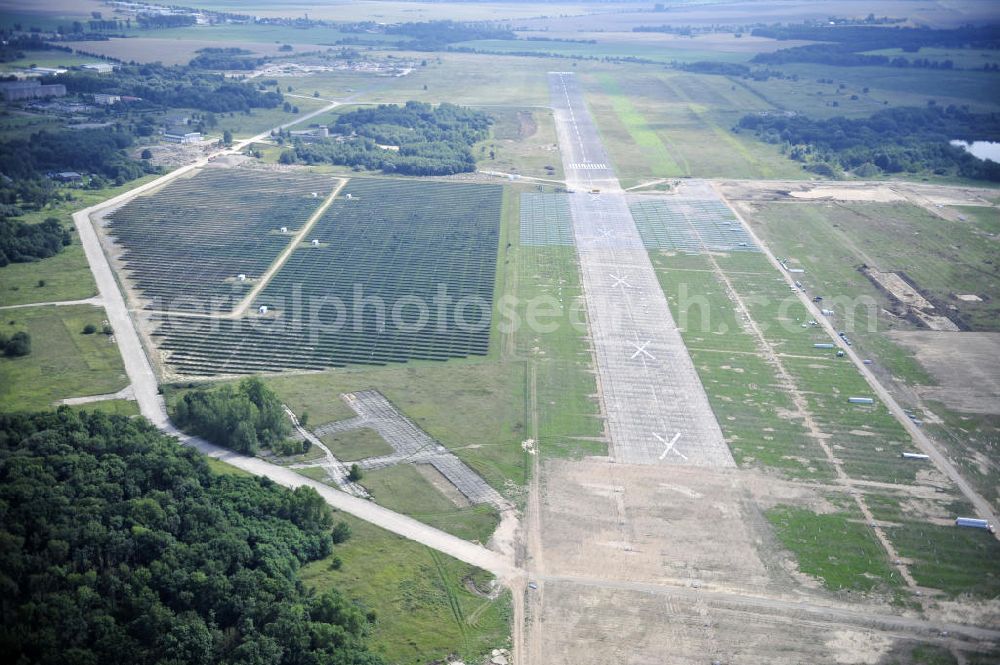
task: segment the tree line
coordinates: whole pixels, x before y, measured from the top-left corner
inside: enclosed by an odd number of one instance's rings
[[[754,55],[750,62],[762,64],[815,63],[839,66],[898,66],[921,67],[928,66],[926,59],[913,61],[902,58],[891,59],[887,56],[864,52],[897,48],[908,53],[917,53],[922,47],[964,47],[994,49],[1000,48],[1000,26],[966,26],[954,29],[913,28],[864,25],[831,25],[803,24],[760,27],[753,29],[752,35],[780,40],[803,40],[825,42]]]
[[[458,42],[489,39],[513,40],[518,37],[510,29],[498,27],[491,22],[456,22],[449,20],[442,21],[412,22],[393,25],[385,28],[385,34],[402,35],[413,39],[401,45],[402,48],[423,51],[442,50],[450,44]]]
[[[976,158],[962,149],[949,144],[949,140],[1000,140],[1000,113],[972,113],[967,108],[951,106],[943,108],[934,105],[926,107],[901,107],[879,111],[868,118],[852,119],[842,117],[815,119],[801,115],[769,114],[752,114],[742,117],[735,129],[753,132],[760,139],[770,143],[783,144],[792,158],[810,164],[831,164],[844,169],[863,169],[865,175],[874,175],[880,172],[891,173],[931,171],[940,175],[953,174],[975,179],[1000,182],[1000,164]]]
[[[141,29],[161,29],[192,26],[196,24],[196,18],[194,14],[152,14],[140,13],[136,18],[138,24]]]
[[[9,62],[25,57],[25,51],[47,51],[52,50],[72,53],[72,48],[49,43],[45,41],[38,34],[26,35],[15,35],[0,31],[0,62]]]
[[[254,70],[268,60],[260,57],[251,57],[254,53],[245,49],[233,47],[225,48],[218,48],[211,47],[198,50],[198,55],[189,62],[189,66],[197,69],[220,70]]]
[[[293,150],[282,155],[282,162],[299,161],[309,164],[326,162],[406,175],[446,175],[475,171],[475,160],[471,147],[488,136],[491,119],[484,113],[444,102],[436,107],[425,103],[410,101],[403,105],[380,105],[374,108],[361,109],[341,115],[330,128],[332,134],[340,135],[329,139],[305,141],[298,139],[293,142]]]
[[[283,102],[282,94],[275,91],[262,91],[252,84],[228,79],[219,74],[188,66],[167,66],[157,63],[137,65],[122,65],[110,74],[97,74],[88,72],[74,71],[43,81],[50,83],[64,83],[69,93],[106,93],[140,98],[148,105],[176,108],[190,108],[210,112],[248,111],[254,108],[275,108]]]
[[[202,455],[161,434],[146,420],[94,413],[77,413],[64,406],[56,412],[0,415],[0,501],[4,515],[0,530],[0,647],[7,661],[26,665],[60,663],[116,665],[221,664],[242,665],[382,665],[381,659],[367,651],[364,638],[376,616],[362,612],[333,588],[316,594],[305,590],[297,574],[302,564],[331,554],[335,519],[323,499],[309,487],[287,490],[266,479],[215,474]],[[341,540],[350,534],[340,527],[337,535]]]

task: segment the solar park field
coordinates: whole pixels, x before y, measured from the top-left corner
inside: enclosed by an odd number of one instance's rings
[[[122,260],[136,297],[150,311],[151,335],[168,370],[178,375],[194,376],[319,369],[357,364],[377,365],[419,359],[432,361],[488,353],[503,191],[500,186],[371,178],[350,179],[301,239],[295,233],[320,207],[339,181],[328,176],[212,168],[126,205],[112,215],[108,229],[124,250]],[[293,242],[297,244],[265,285],[256,282]],[[255,284],[261,287],[244,315],[232,310],[235,305],[252,293]]]
[[[108,216],[107,232],[124,248],[121,258],[126,274],[149,309],[160,310],[229,311],[252,287],[253,279],[262,274],[339,181],[326,176],[211,169],[174,182],[153,195],[139,197]],[[246,274],[248,281],[237,281],[238,274]],[[287,227],[288,234],[281,234],[281,227]]]

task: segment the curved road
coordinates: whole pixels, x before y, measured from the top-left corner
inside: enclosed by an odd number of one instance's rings
[[[116,197],[76,213],[73,217],[110,323],[113,327],[141,414],[166,433],[177,437],[184,444],[250,473],[266,477],[286,487],[311,486],[333,507],[460,560],[489,571],[501,579],[514,593],[515,616],[524,619],[525,572],[514,564],[513,552],[502,554],[463,540],[363,499],[354,497],[285,468],[254,457],[242,455],[180,432],[169,421],[164,401],[158,390],[157,380],[129,312],[123,295],[90,218],[92,214],[123,203],[137,195],[163,185],[206,164],[210,156]],[[603,579],[586,579],[538,571],[538,580],[609,588],[678,596],[703,595],[715,603],[737,605],[755,612],[795,615],[805,613],[811,620],[835,625],[849,623],[887,632],[900,632],[927,637],[936,631],[949,630],[970,639],[1000,640],[1000,631],[970,626],[961,626],[873,612],[868,608],[833,607],[759,596],[688,590],[665,584],[626,583]],[[211,156],[236,152],[252,142],[268,136],[267,131]],[[523,632],[518,625],[515,629],[515,653],[523,654]],[[334,108],[336,103],[304,116],[283,127],[303,121]],[[890,396],[885,402],[895,405]]]
[[[91,215],[122,204],[140,194],[153,190],[205,165],[215,156],[235,153],[252,143],[268,136],[270,132],[264,132],[229,148],[221,150],[125,193],[73,214],[73,219],[107,314],[107,318],[113,328],[128,376],[141,414],[163,431],[208,455],[259,476],[264,476],[286,487],[310,486],[314,488],[331,506],[463,561],[489,571],[504,580],[518,574],[512,560],[484,547],[463,540],[365,500],[351,496],[285,468],[254,457],[248,457],[180,432],[170,422],[163,397],[159,394],[157,378],[143,347],[113,270],[102,248],[99,237],[91,220]],[[281,128],[307,120],[338,106],[334,103],[309,114],[305,114]]]

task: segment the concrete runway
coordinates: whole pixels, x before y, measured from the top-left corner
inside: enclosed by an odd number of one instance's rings
[[[575,243],[577,249],[602,398],[610,435],[612,455],[617,462],[639,464],[678,464],[729,468],[735,464],[674,320],[647,253],[585,103],[579,84],[572,73],[549,73],[550,90],[568,188]]]

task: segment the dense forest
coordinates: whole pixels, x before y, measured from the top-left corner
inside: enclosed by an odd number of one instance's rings
[[[150,173],[157,173],[158,169],[145,161],[132,160],[124,151],[134,143],[133,135],[123,128],[106,127],[83,130],[41,131],[26,137],[17,137],[0,142],[0,174],[5,177],[0,178],[0,202],[3,206],[2,215],[13,216],[20,214],[19,205],[40,208],[59,195],[57,188],[45,175],[50,172],[73,171],[95,174],[92,184],[99,184],[106,180],[121,184]]]
[[[272,447],[283,442],[291,430],[289,420],[284,414],[280,400],[259,378],[248,378],[240,382],[236,387],[226,386],[211,390],[202,389],[187,393],[174,406],[173,419],[185,430],[219,444],[247,454],[254,454],[262,447]]]
[[[327,162],[404,175],[446,175],[475,171],[475,159],[471,150],[473,144],[487,137],[491,120],[485,113],[446,103],[435,106],[410,100],[403,106],[387,104],[342,114],[330,128],[332,133],[341,135],[327,140],[306,142],[295,140],[293,158],[308,164]]]
[[[758,64],[817,63],[838,66],[865,66],[932,67],[933,61],[864,53],[868,51],[897,48],[907,53],[918,53],[922,47],[965,47],[995,49],[1000,48],[1000,26],[973,27],[969,26],[951,30],[940,29],[875,26],[851,26],[801,24],[754,28],[752,35],[781,40],[804,40],[825,42],[758,54],[750,61]]]
[[[77,413],[63,406],[58,412],[0,415],[0,584],[0,648],[6,662],[23,664],[140,665],[194,664],[299,665],[380,665],[382,660],[366,651],[364,638],[373,616],[367,616],[333,590],[314,595],[306,591],[296,575],[302,563],[329,555],[333,546],[331,510],[311,487],[289,491],[263,479],[212,473],[204,457],[156,431],[146,420],[92,413]]]
[[[254,108],[273,108],[279,106],[283,100],[280,93],[273,91],[262,91],[251,84],[227,79],[221,75],[190,66],[166,66],[156,63],[139,65],[123,65],[110,74],[100,74],[78,71],[74,71],[42,81],[48,83],[64,83],[69,93],[103,93],[137,97],[148,105],[179,108],[190,108],[212,112],[248,111]]]
[[[41,131],[24,138],[16,138],[0,143],[0,173],[12,178],[34,178],[49,171],[74,170],[99,174],[109,179],[125,181],[140,177],[150,171],[147,165],[129,158],[123,150],[133,144],[134,138],[128,131],[113,127],[106,127],[83,130]]]
[[[13,263],[28,262],[50,257],[60,252],[66,246],[71,245],[71,237],[69,233],[56,218],[48,218],[39,224],[29,224],[19,220],[6,219],[0,218],[0,267]]]
[[[953,174],[976,179],[1000,181],[1000,164],[975,158],[962,149],[949,144],[949,140],[1000,140],[1000,113],[974,114],[963,108],[929,106],[925,108],[903,107],[884,110],[862,119],[833,118],[822,120],[799,115],[771,114],[755,114],[743,116],[736,129],[752,131],[763,141],[785,145],[791,158],[813,166],[833,164],[843,169],[860,169],[866,177],[880,172],[891,173],[931,171],[941,175]]]

